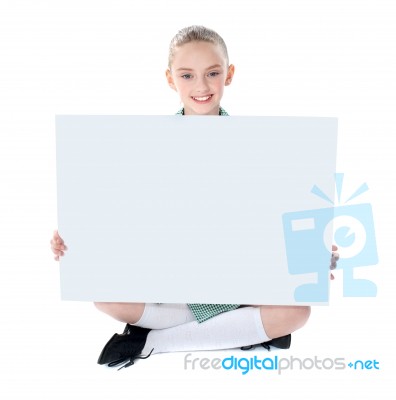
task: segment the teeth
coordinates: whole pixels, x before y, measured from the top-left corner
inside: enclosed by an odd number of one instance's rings
[[[206,96],[204,97],[194,97],[194,99],[200,101],[204,101],[208,100],[211,96]]]

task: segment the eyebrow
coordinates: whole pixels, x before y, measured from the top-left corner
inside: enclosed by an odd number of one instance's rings
[[[220,68],[223,66],[219,64],[214,64],[216,65],[213,65],[205,69],[207,70],[215,68]],[[182,68],[179,68],[175,71],[182,71],[180,70],[187,71],[193,71],[193,69],[184,67],[180,67]]]

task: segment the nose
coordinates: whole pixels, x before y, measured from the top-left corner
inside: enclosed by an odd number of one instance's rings
[[[203,94],[209,92],[209,86],[206,77],[202,77],[197,79],[196,87],[196,91]]]

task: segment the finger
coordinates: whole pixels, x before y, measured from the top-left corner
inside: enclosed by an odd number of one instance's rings
[[[51,248],[53,252],[57,252],[63,250],[67,250],[67,247],[65,245],[53,244],[52,244]]]
[[[332,253],[332,256],[330,262],[330,269],[335,269],[337,265],[337,261],[339,260],[339,254],[337,253]]]
[[[57,230],[55,231],[54,232],[54,237],[53,235],[54,242],[58,243],[59,244],[63,244],[64,242],[62,238],[60,236]]]
[[[55,256],[55,258],[56,256],[58,260],[61,259],[59,258],[64,256],[64,253],[61,251],[57,251],[59,252],[54,252]]]
[[[63,242],[61,238],[58,238],[54,236],[51,240],[51,242],[50,240],[51,245],[56,245],[63,244]]]
[[[332,247],[332,251],[334,251],[338,250],[338,247],[337,246],[333,244]]]
[[[330,277],[330,279],[333,280],[335,279],[333,274],[331,272]]]
[[[66,250],[65,246],[61,246],[59,247],[55,246],[51,248],[52,252],[57,255],[62,255],[62,257],[65,253],[63,252]]]

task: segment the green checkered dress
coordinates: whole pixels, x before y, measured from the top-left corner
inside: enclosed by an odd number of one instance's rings
[[[189,307],[199,323],[203,322],[215,316],[224,312],[234,310],[236,309],[241,305],[237,304],[188,304]],[[219,109],[219,116],[227,116],[229,115],[221,106]],[[184,115],[184,108],[183,108],[177,112],[176,115]]]
[[[221,107],[219,107],[219,115],[222,116],[228,116],[229,114]],[[184,115],[184,108],[183,108],[179,110],[176,114],[177,115]]]

